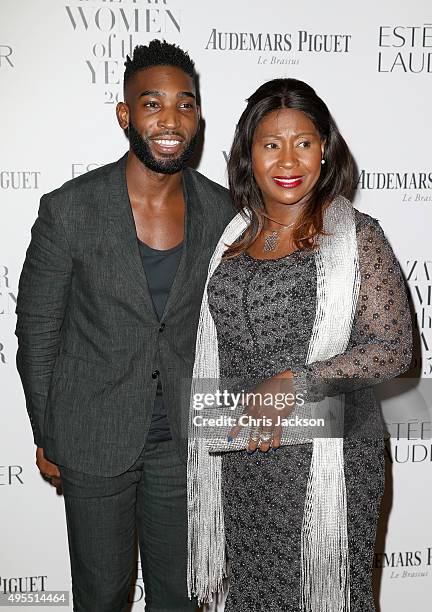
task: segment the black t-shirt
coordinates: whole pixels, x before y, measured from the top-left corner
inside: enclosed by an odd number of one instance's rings
[[[183,242],[173,248],[166,250],[157,250],[152,248],[138,240],[140,253],[155,311],[159,320],[161,320],[169,294],[172,285],[178,268],[183,248]],[[150,428],[148,434],[147,441],[152,442],[158,442],[172,439],[166,409],[164,405],[161,380],[159,378],[157,387]]]

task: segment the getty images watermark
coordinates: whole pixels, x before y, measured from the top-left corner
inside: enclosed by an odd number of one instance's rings
[[[273,393],[248,392],[242,391],[236,393],[218,389],[213,392],[202,393],[196,392],[192,395],[192,401],[193,409],[198,413],[193,416],[194,426],[206,428],[213,427],[229,427],[238,426],[255,428],[276,426],[291,427],[325,427],[325,419],[301,417],[297,414],[290,416],[289,412],[298,407],[304,406],[305,402],[303,393],[285,393],[281,392]],[[275,412],[272,418],[267,415],[253,415],[256,406],[273,408],[280,413]],[[216,416],[201,413],[204,409],[225,409]],[[242,415],[226,414],[226,408],[234,412],[242,411]]]
[[[69,591],[40,591],[18,592],[6,592],[2,591],[0,594],[0,607],[6,607],[9,609],[16,607],[69,607]]]

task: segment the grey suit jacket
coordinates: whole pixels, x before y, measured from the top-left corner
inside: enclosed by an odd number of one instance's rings
[[[227,190],[190,168],[183,172],[183,187],[186,200],[185,247],[162,319],[157,320],[139,253],[134,222],[126,185],[126,155],[119,160],[68,182],[60,188],[42,197],[20,280],[17,304],[18,369],[22,380],[35,443],[45,449],[45,456],[55,463],[86,473],[111,476],[124,472],[140,454],[149,428],[157,383],[160,376],[171,429],[182,457],[186,459],[187,405],[183,382],[191,377],[199,312],[210,257],[224,228],[235,214]]]

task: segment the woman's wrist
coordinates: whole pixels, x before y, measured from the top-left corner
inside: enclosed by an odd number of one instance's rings
[[[327,387],[324,381],[313,372],[308,365],[296,367],[292,370],[292,380],[294,391],[297,394],[301,395],[305,402],[310,402],[315,403],[321,401],[327,394]]]

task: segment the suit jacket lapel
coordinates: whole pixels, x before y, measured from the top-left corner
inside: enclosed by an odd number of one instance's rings
[[[118,262],[125,274],[130,279],[134,289],[141,295],[148,311],[152,318],[157,319],[150,293],[139,250],[135,225],[126,182],[126,167],[127,153],[114,166],[110,179],[109,198],[109,230],[117,245],[117,252]]]
[[[119,264],[130,279],[135,289],[141,294],[148,313],[153,319],[157,319],[142,262],[139,250],[134,221],[126,181],[126,167],[127,153],[114,165],[110,180],[109,198],[108,207],[110,233],[117,245],[118,251],[117,255]],[[185,203],[185,226],[183,250],[178,269],[170,291],[162,318],[165,319],[170,311],[179,304],[183,295],[188,291],[188,282],[191,277],[190,271],[199,261],[204,239],[204,220],[200,196],[196,189],[190,171],[185,169],[182,180]]]
[[[183,250],[178,269],[170,291],[163,315],[162,320],[166,318],[171,311],[180,303],[182,298],[188,291],[188,285],[191,278],[191,271],[194,265],[199,264],[200,255],[204,238],[204,221],[202,207],[200,197],[195,188],[190,171],[186,168],[183,173],[183,190],[185,201],[185,226]]]

